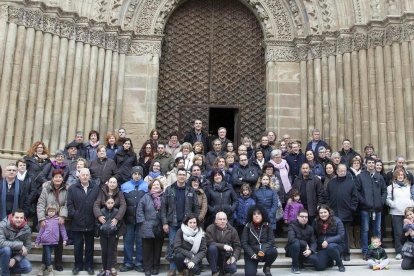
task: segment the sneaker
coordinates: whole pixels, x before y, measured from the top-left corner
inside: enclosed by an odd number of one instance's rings
[[[386,265],[383,269],[387,270],[391,268],[390,267],[389,265]]]
[[[142,265],[136,265],[134,269],[138,272],[144,272],[144,269]]]
[[[379,265],[374,265],[372,269],[372,270],[377,271],[375,270],[380,270],[381,269]]]
[[[292,267],[291,270],[292,273],[295,274],[300,274],[301,273],[299,269],[300,268],[294,267]]]
[[[51,266],[48,266],[47,271],[49,276],[54,276],[53,265],[49,265]]]
[[[43,276],[44,274],[44,270],[45,272],[46,266],[43,264],[42,263],[40,268],[39,269],[39,273],[38,271],[37,276]]]
[[[402,259],[402,255],[401,254],[397,254],[395,258],[397,260],[401,260]]]
[[[345,266],[341,265],[338,267],[339,272],[345,272]]]
[[[120,272],[125,272],[133,270],[134,268],[133,266],[129,266],[125,264],[120,268]]]

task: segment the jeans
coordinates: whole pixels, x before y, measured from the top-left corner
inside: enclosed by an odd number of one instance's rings
[[[73,231],[74,254],[75,258],[75,267],[80,270],[92,268],[93,270],[94,241],[94,231]],[[84,248],[85,246],[85,259],[83,259]]]
[[[47,267],[51,265],[51,257],[52,249],[56,246],[54,245],[43,245],[42,256],[42,264],[46,265]]]
[[[187,265],[183,263],[186,258],[182,253],[178,253],[174,255],[174,262],[176,265],[177,269],[179,272],[183,272],[184,269],[187,269]],[[201,270],[200,263],[195,263],[194,267],[192,269],[188,269],[194,274],[192,275],[197,275],[201,273]]]
[[[336,265],[338,266],[342,266],[343,265],[341,257],[342,249],[343,248],[339,245],[334,243],[330,243],[327,248],[319,250],[317,254],[317,263],[315,264],[315,268],[317,271],[321,271],[326,269],[332,262],[333,260],[336,261]]]
[[[130,267],[132,267],[142,265],[142,258],[143,254],[142,249],[142,241],[138,228],[138,224],[126,224],[126,232],[124,236],[124,265]],[[135,265],[133,261],[134,248],[134,244],[135,246]]]
[[[371,219],[371,212],[361,210],[361,242],[362,252],[363,254],[367,254],[368,250],[368,240],[369,230]],[[376,236],[381,237],[381,212],[375,212],[375,220],[372,221],[373,225],[373,234]]]
[[[175,237],[177,232],[180,227],[169,226],[169,231],[168,235],[169,241],[169,245],[167,251],[167,261],[168,259],[170,263],[169,268],[171,270],[176,269],[176,266],[173,259],[173,255],[174,243]]]
[[[271,266],[276,259],[278,255],[276,248],[273,248],[273,247],[266,250],[265,255],[262,259],[255,260],[246,255],[243,256],[245,256],[244,261],[245,259],[245,275],[252,275],[252,276],[257,274],[257,267],[259,262],[265,262],[264,267],[271,267]]]
[[[292,259],[292,267],[297,268],[298,268],[304,264],[305,260],[306,260],[314,266],[315,266],[317,261],[316,254],[313,253],[307,257],[304,256],[303,253],[306,250],[307,244],[304,240],[302,243],[298,240],[289,245],[288,250],[289,254]]]
[[[393,215],[391,216],[392,220],[392,225],[394,238],[394,242],[396,254],[401,254],[402,245],[401,241],[401,237],[403,233],[403,226],[404,216],[402,215]]]
[[[232,274],[236,273],[237,269],[236,262],[231,264],[227,264],[227,259],[225,255],[225,251],[224,250],[220,250],[216,245],[212,244],[208,247],[207,255],[207,259],[210,265],[210,266],[212,273],[220,272],[221,270],[222,274],[224,274],[228,273]]]
[[[20,262],[16,262],[14,266],[11,268],[9,268],[9,264],[11,257],[13,257],[11,248],[9,247],[2,247],[4,248],[0,248],[0,268],[1,276],[8,276],[11,274],[26,274],[32,271],[32,266],[29,260],[25,257],[22,258]]]

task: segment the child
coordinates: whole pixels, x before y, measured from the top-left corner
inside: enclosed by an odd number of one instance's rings
[[[105,200],[105,207],[101,209],[101,212],[104,217],[102,220],[98,220],[98,226],[100,238],[100,242],[102,250],[102,258],[103,270],[97,275],[102,276],[117,275],[116,270],[114,266],[113,260],[116,256],[113,256],[116,251],[117,242],[116,241],[119,228],[119,222],[117,222],[115,218],[118,212],[118,208],[114,208],[115,202],[113,196],[108,196]]]
[[[376,270],[388,269],[389,260],[387,254],[383,248],[381,246],[381,240],[379,237],[373,236],[371,239],[371,244],[367,254],[368,264],[371,269]]]
[[[252,197],[252,191],[249,184],[247,183],[243,183],[240,189],[240,195],[238,199],[238,206],[235,212],[234,213],[234,219],[237,231],[240,237],[242,233],[244,226],[247,222],[246,220],[247,218],[248,211],[251,206],[255,205],[255,201]]]
[[[290,199],[286,205],[284,212],[284,216],[283,217],[286,224],[288,224],[293,221],[297,219],[297,216],[300,210],[304,208],[302,203],[300,202],[300,198],[301,194],[300,193],[297,189],[293,189],[291,193]]]
[[[276,211],[279,206],[279,198],[277,192],[273,188],[273,184],[271,181],[269,176],[265,174],[264,176],[259,177],[254,194],[254,198],[256,202],[256,205],[263,207],[264,209],[268,211],[269,222],[272,226],[273,231],[277,230],[276,229]]]
[[[414,230],[414,208],[412,207],[407,207],[404,212],[404,215],[405,217],[403,221],[403,232],[405,232],[409,230],[410,229]]]
[[[63,224],[59,224],[58,209],[59,209],[58,204],[52,203],[47,205],[46,211],[47,215],[44,221],[45,223],[44,227],[41,227],[35,242],[35,246],[37,247],[41,244],[43,248],[42,264],[39,271],[37,275],[42,276],[46,268],[49,276],[54,276],[53,267],[51,263],[51,253],[55,246],[58,245],[60,237],[61,235],[63,242],[63,244],[65,247],[68,239],[65,227]]]

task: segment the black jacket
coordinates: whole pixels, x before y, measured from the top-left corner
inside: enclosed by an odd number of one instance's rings
[[[207,199],[208,205],[208,211],[210,215],[214,217],[216,213],[222,211],[226,213],[228,218],[232,218],[232,216],[238,205],[238,198],[231,185],[225,182],[221,182],[220,184],[216,185],[214,183],[209,185],[206,190]]]
[[[118,170],[116,177],[119,183],[123,183],[126,182],[131,179],[131,175],[132,167],[137,166],[138,164],[137,156],[135,152],[133,151],[127,151],[123,150],[121,151],[116,153],[114,160],[117,166]]]
[[[292,179],[293,182],[297,176],[299,176],[301,166],[305,161],[306,160],[304,154],[301,152],[297,153],[299,154],[292,153],[288,154],[285,159],[287,162],[289,166],[289,175]]]
[[[127,208],[125,213],[124,218],[125,223],[130,224],[136,224],[136,215],[138,205],[142,197],[146,194],[145,191],[136,189],[128,192],[124,192],[124,197],[126,202]]]
[[[238,165],[234,167],[232,173],[232,183],[234,188],[238,191],[243,183],[249,183],[252,188],[255,185],[257,181],[259,176],[256,168],[249,164],[245,166]]]
[[[184,240],[183,233],[181,229],[179,229],[176,234],[174,242],[174,253],[179,253],[183,254],[186,258],[190,259],[193,263],[198,264],[196,263],[201,263],[203,259],[206,255],[207,249],[206,244],[206,240],[205,236],[203,236],[199,249],[199,251],[195,254],[194,255],[192,251],[191,253],[192,245],[192,244]],[[199,231],[203,231],[201,229],[201,227]]]
[[[319,152],[319,148],[322,147],[326,147],[324,148],[328,147],[328,145],[325,141],[321,140],[320,139],[316,145],[315,150],[312,152],[314,152],[314,156],[317,157]],[[309,141],[306,147],[306,150],[304,151],[312,150],[312,144],[313,140]]]
[[[203,143],[204,149],[204,154],[205,154],[211,150],[211,146],[208,135],[203,131],[201,131],[201,142]],[[188,142],[192,145],[194,145],[195,142],[197,142],[197,137],[194,129],[191,130],[191,131],[186,134],[184,138],[184,142]]]
[[[349,167],[350,166],[350,162],[355,156],[359,155],[359,153],[355,151],[351,148],[350,149],[348,152],[343,151],[345,150],[343,149],[339,152],[341,156],[341,162]]]
[[[387,187],[388,186],[392,184],[393,175],[396,168],[397,167],[393,167],[395,168],[387,173],[385,179]],[[411,186],[414,182],[414,178],[412,173],[410,172],[405,168],[403,168],[406,175],[411,184]]]
[[[362,171],[357,177],[357,187],[359,202],[361,210],[368,211],[374,211],[378,212],[382,211],[384,205],[386,201],[387,194],[387,190],[385,182],[382,176],[376,172],[374,174],[371,178],[370,171]]]
[[[383,260],[388,258],[387,254],[384,248],[380,247],[376,248],[372,248],[371,245],[368,250],[367,257],[367,259],[378,260]]]
[[[358,195],[355,183],[350,175],[343,177],[338,177],[334,178],[328,183],[326,191],[327,204],[335,212],[335,216],[339,217],[342,221],[347,221],[345,222],[353,221],[353,212],[357,210],[358,204]]]
[[[344,246],[345,230],[344,226],[341,220],[337,217],[333,217],[333,227],[328,227],[326,231],[326,233],[322,234],[323,233],[318,234],[318,219],[313,220],[313,227],[315,231],[316,235],[318,249],[321,250],[322,248],[322,244],[325,240],[329,243],[335,243],[343,247]]]
[[[320,179],[312,174],[310,174],[308,179],[304,179],[302,175],[298,176],[293,183],[291,191],[294,189],[301,191],[301,186],[306,185],[306,206],[304,206],[308,211],[310,216],[316,216],[317,212],[317,206],[325,202],[325,198],[323,185]],[[304,204],[303,196],[301,194],[301,200]]]
[[[251,257],[256,254],[260,251],[265,252],[272,247],[276,249],[275,239],[272,228],[270,224],[266,222],[261,224],[260,229],[256,229],[253,224],[250,222],[245,225],[241,237],[241,244],[245,254],[249,257]]]
[[[94,178],[99,178],[101,184],[105,184],[112,176],[116,176],[117,174],[118,169],[116,163],[112,159],[106,158],[104,160],[100,160],[99,158],[90,163],[89,170],[90,168],[91,176]]]
[[[71,228],[72,231],[93,231],[95,224],[95,218],[93,210],[94,203],[98,196],[99,192],[99,185],[93,183],[91,180],[87,189],[87,193],[86,194],[82,186],[79,182],[69,187],[67,199],[68,217],[72,219]]]
[[[296,220],[290,223],[288,227],[288,241],[287,248],[288,250],[289,246],[297,241],[299,241],[300,244],[302,248],[306,248],[307,244],[312,252],[316,252],[317,245],[316,243],[316,239],[313,227],[308,224],[302,225]]]

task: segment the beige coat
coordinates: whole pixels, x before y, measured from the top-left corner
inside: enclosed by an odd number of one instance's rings
[[[49,203],[56,203],[59,207],[59,213],[58,215],[62,217],[67,218],[68,214],[67,205],[67,188],[65,183],[62,184],[58,192],[58,200],[56,197],[56,192],[54,187],[51,181],[44,182],[41,194],[38,200],[37,207],[37,215],[39,222],[45,219],[46,215],[46,209]]]

